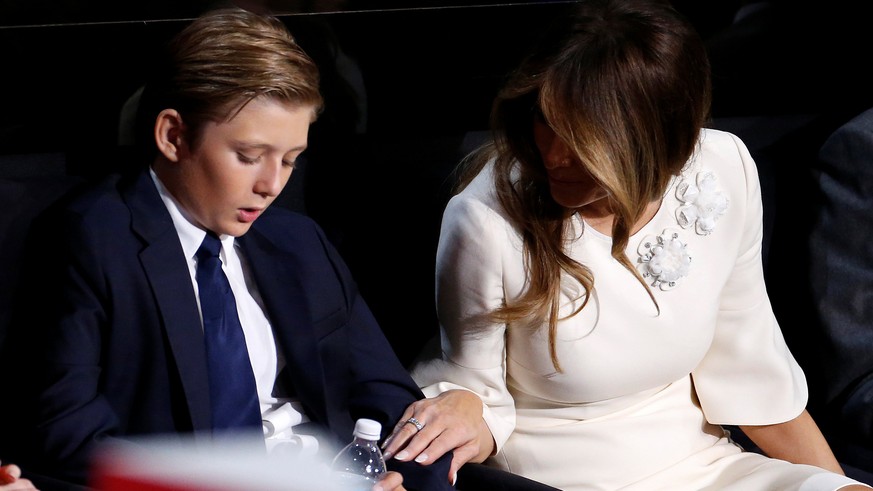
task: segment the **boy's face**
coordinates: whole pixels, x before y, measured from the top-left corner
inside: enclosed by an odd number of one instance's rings
[[[246,233],[252,224],[273,201],[288,182],[296,160],[306,147],[309,127],[313,117],[313,108],[309,106],[295,106],[268,98],[258,98],[250,102],[230,121],[220,123],[208,122],[204,125],[198,143],[192,147],[190,139],[180,148],[178,165],[179,172],[173,174],[177,180],[174,197],[178,200],[190,219],[203,228],[221,234],[240,236]]]

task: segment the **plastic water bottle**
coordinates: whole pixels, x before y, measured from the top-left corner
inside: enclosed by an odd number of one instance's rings
[[[357,420],[354,431],[353,440],[338,453],[332,462],[331,467],[342,490],[369,491],[386,471],[384,459],[378,444],[381,432],[381,423],[370,419],[362,418]]]

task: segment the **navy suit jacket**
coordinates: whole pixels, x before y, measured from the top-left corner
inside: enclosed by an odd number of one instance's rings
[[[21,302],[23,315],[16,316],[7,360],[17,359],[18,371],[24,366],[41,375],[27,380],[20,418],[31,418],[17,441],[18,448],[29,445],[27,454],[11,455],[27,470],[72,482],[86,483],[93,449],[102,439],[149,434],[209,433],[211,418],[204,344],[197,303],[182,248],[171,219],[147,171],[125,178],[116,175],[43,216],[29,250],[38,251],[46,244],[55,243],[52,253],[37,252]],[[350,440],[356,418],[371,417],[383,423],[383,434],[391,430],[409,403],[424,397],[394,353],[356,287],[349,270],[314,221],[288,210],[269,208],[238,241],[260,293],[295,392],[310,418],[336,439],[331,445]],[[449,454],[431,466],[388,462],[403,474],[408,489],[448,489]]]

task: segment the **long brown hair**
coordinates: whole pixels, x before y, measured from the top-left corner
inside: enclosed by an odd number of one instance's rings
[[[581,305],[570,315],[577,315],[586,305],[595,286],[592,271],[565,253],[570,231],[568,218],[572,212],[559,206],[550,195],[544,164],[535,144],[532,130],[535,114],[539,113],[608,194],[614,215],[611,255],[636,277],[656,304],[653,294],[625,253],[631,230],[650,202],[662,198],[673,176],[677,175],[695,150],[700,131],[710,116],[711,84],[706,48],[692,25],[666,2],[655,0],[587,0],[573,6],[571,12],[559,18],[509,78],[495,100],[492,111],[493,142],[469,156],[459,182],[461,189],[492,159],[497,196],[523,240],[528,286],[519,298],[496,309],[489,316],[506,323],[525,318],[540,318],[548,323],[551,360],[557,371],[561,371],[555,350],[562,273],[582,284]]]

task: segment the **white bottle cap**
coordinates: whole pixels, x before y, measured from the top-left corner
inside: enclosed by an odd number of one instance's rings
[[[381,423],[372,419],[362,418],[356,421],[354,436],[360,438],[369,440],[378,441],[381,435]]]

